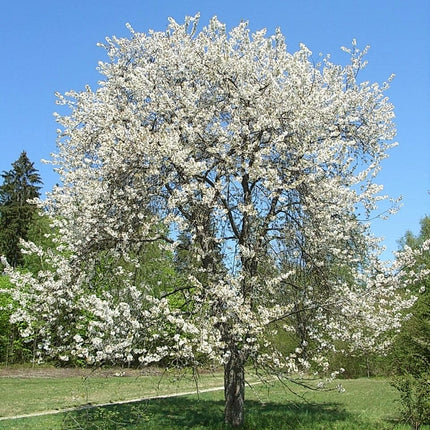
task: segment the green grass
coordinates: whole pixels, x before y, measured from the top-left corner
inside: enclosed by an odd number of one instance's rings
[[[91,404],[103,404],[154,396],[192,391],[196,389],[195,380],[189,375],[177,375],[167,373],[161,374],[130,377],[103,377],[97,376],[61,378],[61,377],[34,378],[22,377],[0,377],[0,417],[30,414],[30,413],[61,409]],[[223,385],[222,373],[208,373],[200,375],[199,386],[207,388]]]
[[[358,379],[341,381],[346,391],[342,393],[336,391],[328,392],[311,392],[289,385],[285,387],[276,382],[269,386],[257,385],[246,391],[246,421],[244,429],[251,430],[277,429],[330,430],[370,429],[405,430],[410,428],[395,421],[398,406],[396,402],[398,395],[386,379]],[[116,430],[123,429],[132,430],[228,429],[223,423],[223,391],[217,391],[179,397],[147,400],[141,402],[79,410],[53,415],[0,421],[0,428],[5,430],[16,429],[42,430],[57,429]],[[146,395],[159,395],[163,392],[181,392],[193,388],[193,381],[189,378],[178,380],[169,377],[162,380],[158,389],[159,377],[148,376],[139,378],[91,378],[84,380],[77,378],[67,378],[63,380],[28,380],[20,381],[15,378],[1,378],[0,406],[11,395],[15,398],[14,405],[20,396],[23,403],[32,398],[31,405],[21,408],[24,413],[37,410],[60,408],[85,403],[86,397],[95,404],[95,399],[117,399],[142,397]],[[222,374],[202,376],[201,386],[219,386]],[[291,394],[288,388],[294,388],[303,398]],[[3,382],[9,385],[3,390]],[[430,429],[428,425],[421,430]],[[15,404],[14,410],[19,410]]]

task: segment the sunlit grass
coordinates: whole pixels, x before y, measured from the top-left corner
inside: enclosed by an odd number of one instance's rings
[[[309,391],[293,385],[284,386],[278,382],[268,385],[256,385],[246,390],[246,421],[244,429],[251,430],[277,429],[330,430],[370,429],[405,430],[410,428],[397,422],[397,392],[386,379],[341,380],[346,392],[330,391]],[[195,429],[228,429],[223,422],[223,390],[191,395],[158,399],[65,412],[54,415],[0,421],[0,428],[7,430],[90,429],[164,430]],[[116,378],[65,378],[58,380],[18,380],[14,378],[2,378],[1,383],[7,382],[8,387],[0,393],[0,405],[11,394],[15,399],[13,403],[25,402],[34,396],[30,406],[20,408],[27,413],[33,410],[54,409],[90,402],[98,403],[142,397],[149,395],[189,391],[195,387],[191,377],[177,379],[169,375],[160,380],[159,376]],[[201,375],[200,388],[222,385],[222,373]],[[294,389],[300,396],[292,394],[290,389]]]
[[[36,412],[70,408],[90,404],[103,404],[162,395],[188,392],[196,390],[196,379],[190,374],[182,374],[166,372],[161,372],[153,375],[122,377],[103,377],[97,376],[73,377],[37,378],[6,377],[0,378],[0,417],[29,414]],[[223,382],[221,373],[207,373],[199,375],[198,386],[208,388],[222,386]]]

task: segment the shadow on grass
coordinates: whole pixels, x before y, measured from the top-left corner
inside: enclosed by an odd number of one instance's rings
[[[210,400],[181,397],[151,400],[138,403],[112,406],[76,411],[67,414],[63,422],[63,430],[70,430],[84,429],[88,430],[147,429],[155,430],[162,429],[230,429],[223,422],[223,414],[224,402],[220,400]],[[276,429],[367,429],[375,428],[368,423],[358,422],[356,418],[346,411],[339,405],[334,403],[314,404],[302,404],[269,402],[264,404],[251,400],[246,402],[246,421],[243,429],[249,430]]]

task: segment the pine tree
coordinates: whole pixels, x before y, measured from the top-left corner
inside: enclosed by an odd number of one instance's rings
[[[3,178],[3,183],[0,187],[0,254],[5,256],[10,264],[15,267],[21,264],[23,260],[19,246],[20,239],[28,240],[28,233],[33,217],[37,210],[36,206],[28,201],[40,196],[40,192],[42,181],[37,169],[35,169],[34,164],[29,159],[26,152],[24,150],[16,162],[12,163],[12,169],[1,174]]]

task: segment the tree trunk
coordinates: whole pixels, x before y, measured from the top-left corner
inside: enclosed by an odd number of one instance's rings
[[[245,383],[244,374],[245,376],[244,365],[244,361],[240,356],[239,352],[235,350],[230,357],[228,362],[224,366],[224,383],[225,405],[225,422],[233,427],[240,427],[244,421],[244,405]]]

